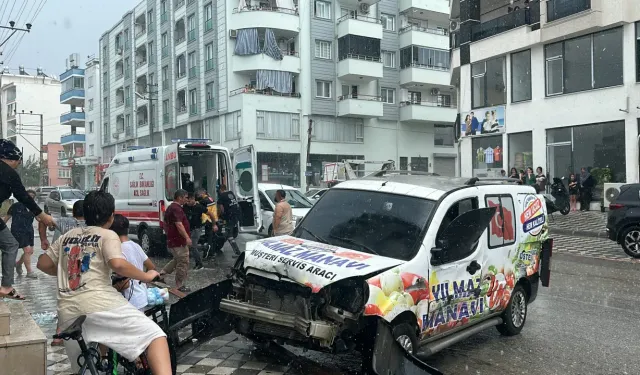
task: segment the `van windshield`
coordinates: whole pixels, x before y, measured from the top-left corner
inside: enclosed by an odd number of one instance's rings
[[[61,190],[61,199],[66,200],[72,200],[76,199],[77,200],[84,199],[85,195],[84,191],[78,190]]]
[[[302,195],[298,190],[285,190],[286,196],[286,200],[292,208],[310,208],[313,204],[307,200],[307,198]],[[267,190],[266,193],[268,195],[272,202],[276,202],[275,198],[276,190]]]
[[[294,237],[320,242],[364,252],[407,261],[413,258],[418,251],[423,232],[435,206],[435,201],[415,197],[372,191],[360,191],[341,189],[329,189],[313,207],[293,233]]]

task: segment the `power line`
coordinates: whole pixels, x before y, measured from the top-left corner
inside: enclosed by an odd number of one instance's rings
[[[17,51],[19,46],[24,38],[25,34],[23,33],[17,41],[17,42],[14,47],[9,54],[7,58],[7,64],[8,64]],[[48,0],[41,0],[41,4],[38,9],[37,9],[35,14],[30,22],[32,24],[46,4]],[[33,9],[33,5],[31,9],[25,18],[28,20],[32,9]],[[25,1],[24,5],[26,6],[27,2]],[[19,18],[22,13],[22,11],[19,15]],[[35,6],[35,1],[34,4]]]
[[[14,8],[17,1],[18,0],[14,0],[14,2],[8,15],[7,21],[9,21],[11,17],[11,13],[13,12],[13,8]],[[7,7],[8,9],[8,4],[7,4],[4,9],[2,13],[2,15],[0,15],[0,24],[3,24],[2,20],[6,11]],[[1,31],[0,32],[0,39],[2,39],[6,32],[4,29]]]

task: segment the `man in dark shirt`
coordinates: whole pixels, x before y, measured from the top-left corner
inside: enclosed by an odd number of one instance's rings
[[[235,256],[239,255],[241,253],[235,240],[238,234],[238,225],[241,215],[240,207],[234,193],[227,190],[226,184],[220,184],[220,192],[218,198],[218,204],[222,209],[222,217],[225,221],[225,228],[224,232],[226,237],[234,252]]]
[[[187,193],[184,189],[178,189],[174,194],[174,200],[167,208],[164,215],[164,226],[167,238],[167,245],[174,258],[160,272],[161,275],[170,274],[176,271],[175,280],[176,288],[185,293],[190,291],[184,284],[187,278],[189,263],[189,248],[192,244],[190,232],[189,222],[182,207],[186,203]]]
[[[53,225],[53,219],[47,214],[42,211],[34,200],[27,193],[22,183],[19,175],[15,169],[20,165],[22,158],[22,152],[10,140],[0,139],[0,202],[4,202],[13,195],[17,201],[25,205],[28,210],[32,213],[38,221],[43,223],[48,226]],[[0,298],[10,298],[24,300],[23,296],[19,295],[13,287],[15,265],[19,244],[11,233],[4,222],[0,219],[0,250],[2,253],[2,279],[0,289]]]
[[[191,235],[190,236],[192,243],[190,250],[190,254],[194,259],[196,263],[194,269],[197,270],[203,268],[202,256],[198,250],[198,244],[202,231],[202,215],[207,213],[206,207],[196,202],[194,193],[188,192],[187,201],[183,208],[189,222]]]
[[[32,270],[31,263],[31,255],[33,254],[34,240],[35,235],[33,226],[34,216],[23,203],[15,202],[9,209],[6,216],[3,220],[6,224],[11,219],[11,232],[14,237],[19,243],[19,248],[23,248],[23,254],[18,260],[15,265],[17,274],[22,276],[22,265],[24,265],[27,271],[26,277],[36,279],[38,275]],[[32,199],[35,199],[37,193],[33,190],[27,190]]]

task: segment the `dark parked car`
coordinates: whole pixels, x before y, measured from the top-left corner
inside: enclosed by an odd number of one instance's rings
[[[606,229],[610,239],[619,243],[624,251],[630,256],[636,258],[640,258],[640,184],[630,184],[621,186],[619,196],[613,200],[609,207]]]

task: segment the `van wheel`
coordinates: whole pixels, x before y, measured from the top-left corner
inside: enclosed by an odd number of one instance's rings
[[[416,334],[416,330],[408,323],[401,323],[394,326],[393,331],[393,337],[405,350],[413,355],[417,352],[418,348],[418,342]]]
[[[513,336],[519,334],[523,327],[524,327],[527,315],[527,297],[523,287],[519,283],[512,291],[509,303],[502,315],[503,323],[497,326],[496,327],[500,334],[507,336]]]
[[[148,231],[144,228],[143,228],[139,230],[138,238],[140,243],[141,247],[147,256],[148,256],[152,255],[151,250],[151,240],[148,234]]]
[[[621,239],[621,244],[622,248],[626,254],[634,258],[640,258],[640,227],[636,226],[631,226],[633,227],[626,228],[622,233],[620,237]]]

